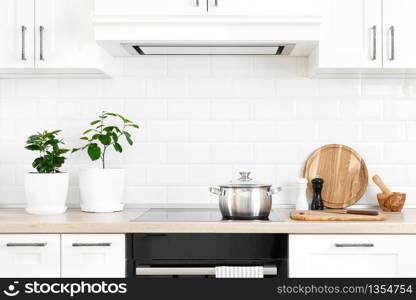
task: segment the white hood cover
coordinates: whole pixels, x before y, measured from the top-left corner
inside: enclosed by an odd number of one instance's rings
[[[143,16],[117,15],[92,13],[96,42],[114,56],[155,55],[176,55],[180,54],[191,55],[217,54],[226,55],[277,55],[308,56],[319,40],[320,32],[321,16],[314,15],[256,16],[168,16]]]

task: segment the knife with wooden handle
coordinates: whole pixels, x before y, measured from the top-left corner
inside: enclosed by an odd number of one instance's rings
[[[329,213],[344,214],[349,214],[364,215],[368,215],[375,216],[379,215],[379,213],[378,211],[366,210],[341,210],[333,211],[327,210],[323,212]]]

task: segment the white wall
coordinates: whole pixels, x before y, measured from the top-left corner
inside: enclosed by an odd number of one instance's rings
[[[166,56],[119,59],[119,74],[112,80],[42,80],[34,79],[0,80],[0,204],[16,205],[24,203],[22,174],[29,170],[34,154],[23,148],[26,137],[37,130],[50,129],[62,129],[68,146],[78,146],[81,133],[102,109],[124,114],[142,126],[133,136],[136,143],[133,148],[126,148],[124,156],[109,154],[109,165],[126,167],[128,171],[126,202],[143,204],[148,203],[214,203],[215,199],[207,191],[208,186],[224,182],[235,177],[240,170],[251,170],[254,178],[286,186],[285,192],[275,198],[275,204],[290,204],[294,201],[292,185],[300,174],[307,156],[316,148],[327,143],[343,143],[356,149],[364,158],[368,165],[370,174],[378,173],[396,190],[408,193],[408,203],[416,203],[416,80],[388,79],[310,79],[306,77],[306,59],[257,56]],[[77,173],[80,168],[90,166],[86,153],[69,155],[65,169],[71,172],[70,204],[78,203]],[[375,188],[370,182],[370,189],[361,203],[375,203]]]

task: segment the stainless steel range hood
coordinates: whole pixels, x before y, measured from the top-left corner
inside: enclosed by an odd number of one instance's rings
[[[152,45],[129,43],[121,44],[129,54],[133,55],[289,55],[295,47],[295,44],[275,44],[251,45],[243,43],[236,43],[228,45],[215,45],[215,43],[202,45],[176,45],[172,44],[160,45]]]
[[[308,56],[319,42],[322,16],[316,15],[304,15],[236,16],[166,16],[120,15],[96,12],[92,14],[96,42],[114,56],[167,55],[275,55]]]

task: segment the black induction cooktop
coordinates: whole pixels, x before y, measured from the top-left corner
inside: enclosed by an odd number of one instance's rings
[[[208,208],[153,208],[148,210],[143,214],[130,221],[137,222],[141,221],[146,222],[155,222],[159,221],[174,222],[215,222],[219,221],[230,222],[242,222],[239,220],[224,220],[219,210],[220,209]],[[261,222],[280,221],[280,219],[275,211],[272,210],[269,216],[269,220],[253,220],[249,222]]]

